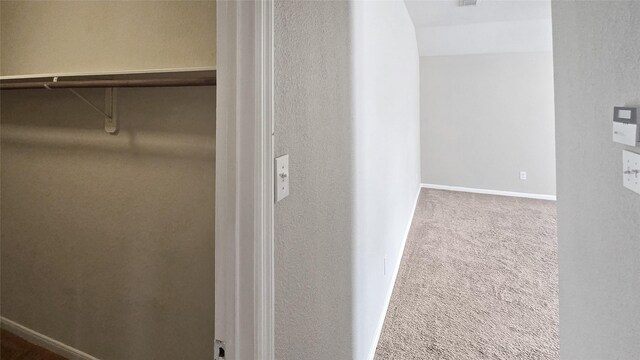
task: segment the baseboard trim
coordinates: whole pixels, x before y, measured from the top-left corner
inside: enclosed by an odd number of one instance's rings
[[[10,332],[34,344],[42,347],[61,356],[68,358],[71,360],[99,360],[99,359],[49,337],[26,327],[4,317],[0,317],[0,323],[1,327]]]
[[[556,201],[556,195],[537,194],[505,191],[483,189],[471,188],[454,186],[433,184],[424,184],[420,184],[422,188],[452,191],[473,193],[504,196],[517,197],[535,199]]]
[[[417,206],[421,188],[421,185],[418,189],[414,202],[413,208],[402,242],[399,259],[393,273],[391,284],[386,297],[384,309],[380,317],[379,323],[376,330],[375,340],[367,358],[367,359],[372,360],[374,359],[377,346],[379,341],[386,316],[392,295],[396,280],[401,264],[406,244],[410,230]]]

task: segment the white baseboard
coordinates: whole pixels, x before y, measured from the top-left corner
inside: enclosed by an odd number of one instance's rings
[[[537,194],[505,191],[482,189],[470,188],[454,186],[431,184],[421,184],[422,189],[423,188],[453,191],[473,193],[494,195],[516,197],[536,199],[556,201],[556,195]]]
[[[35,331],[17,323],[4,317],[0,317],[0,323],[2,328],[36,345],[44,348],[54,353],[72,360],[100,360],[92,356],[65,344]]]
[[[369,353],[367,359],[372,360],[374,359],[377,347],[384,323],[390,302],[398,273],[401,265],[405,247],[417,206],[418,201],[420,194],[421,187],[419,187],[416,196],[413,207],[404,236],[398,261],[393,273],[392,278],[391,285],[386,296],[385,305],[381,314],[380,319],[375,334],[375,339]]]

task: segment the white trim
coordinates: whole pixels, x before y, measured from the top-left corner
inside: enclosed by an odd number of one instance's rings
[[[215,229],[215,338],[225,342],[225,354],[231,359],[236,359],[238,333],[237,329],[238,319],[237,289],[236,288],[238,272],[236,266],[237,261],[236,198],[236,129],[236,31],[237,3],[229,1],[217,1],[217,51],[216,126],[216,150]]]
[[[273,151],[272,147],[273,71],[272,51],[273,37],[273,2],[269,0],[239,1],[217,1],[218,56],[217,71],[216,194],[216,294],[215,337],[225,343],[226,358],[236,360],[264,359],[272,360],[274,349],[274,320],[273,221],[273,189],[272,185]]]
[[[372,360],[374,359],[375,354],[384,323],[395,285],[397,276],[401,265],[406,244],[409,234],[417,206],[420,194],[421,186],[418,189],[409,221],[402,241],[401,250],[392,278],[391,285],[388,290],[383,311],[380,315],[379,322],[375,334],[375,339],[369,353],[367,359]]]
[[[274,338],[275,326],[274,317],[275,310],[274,245],[274,156],[273,81],[273,0],[264,0],[256,2],[256,100],[260,103],[256,104],[255,127],[256,131],[255,164],[255,198],[254,203],[258,208],[255,217],[254,255],[255,259],[254,275],[255,303],[254,315],[255,337],[254,359],[275,360],[275,343]]]
[[[494,195],[527,198],[536,199],[556,201],[556,195],[537,194],[505,191],[482,189],[462,187],[445,185],[431,184],[421,184],[422,188],[452,191],[473,193]]]
[[[79,350],[26,327],[4,317],[0,317],[1,326],[8,331],[30,342],[31,343],[44,348],[59,355],[70,359],[71,360],[99,360],[99,359]]]

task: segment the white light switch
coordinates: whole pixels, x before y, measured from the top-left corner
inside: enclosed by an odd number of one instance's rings
[[[640,155],[630,151],[623,150],[623,183],[625,187],[639,194],[640,194]]]
[[[289,155],[284,155],[275,159],[275,201],[277,202],[281,200],[289,195]]]

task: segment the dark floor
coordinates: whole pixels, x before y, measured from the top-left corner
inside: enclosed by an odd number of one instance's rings
[[[3,329],[0,333],[0,360],[68,360],[68,359],[53,353],[41,347],[35,345]]]

